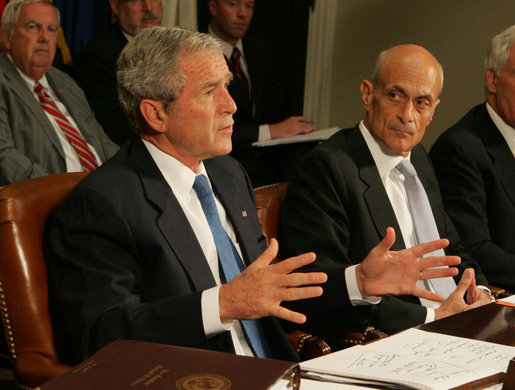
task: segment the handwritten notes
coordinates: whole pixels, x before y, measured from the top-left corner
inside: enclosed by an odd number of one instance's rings
[[[302,363],[301,367],[303,371],[309,371],[319,373],[381,381],[428,389],[447,389],[500,372],[506,372],[510,359],[515,356],[515,347],[506,346],[469,339],[422,331],[417,329],[410,329],[398,334],[364,346],[353,347]]]

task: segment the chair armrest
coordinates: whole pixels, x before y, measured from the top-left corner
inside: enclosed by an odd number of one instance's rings
[[[325,332],[320,335],[330,346],[332,351],[335,351],[347,348],[356,345],[365,344],[388,336],[387,334],[373,327],[367,327],[364,332],[346,332],[339,330]]]
[[[331,349],[327,343],[323,340],[319,338],[308,333],[303,332],[299,330],[295,330],[287,333],[288,339],[299,355],[301,361],[307,360],[331,353]]]
[[[511,294],[510,292],[502,288],[490,285],[489,287],[494,298],[497,299],[501,299],[510,296]]]
[[[22,352],[18,353],[14,362],[15,370],[15,378],[18,388],[27,389],[35,388],[60,375],[71,369],[73,367],[67,365],[61,364],[39,353],[31,352]]]

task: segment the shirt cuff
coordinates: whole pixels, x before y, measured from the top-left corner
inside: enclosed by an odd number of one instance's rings
[[[357,265],[352,265],[354,266],[347,267],[345,271],[345,277],[349,298],[353,306],[376,304],[380,303],[382,297],[372,296],[366,297],[362,297],[358,287],[356,276],[356,270]]]
[[[431,308],[426,307],[426,316],[425,323],[431,322],[435,320],[435,310]]]
[[[219,297],[220,285],[203,291],[201,297],[201,306],[203,325],[205,334],[208,338],[220,333],[231,329],[233,325],[233,321],[226,323],[221,322],[219,310]]]
[[[259,128],[258,141],[266,141],[271,139],[270,129],[268,124],[262,124],[264,125],[260,125]]]

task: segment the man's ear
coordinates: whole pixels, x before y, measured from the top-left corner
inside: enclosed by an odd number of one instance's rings
[[[496,92],[496,87],[497,77],[495,73],[492,69],[488,69],[486,75],[486,85],[489,92],[490,93],[495,94]]]
[[[117,16],[119,15],[119,1],[121,0],[109,0],[110,7],[113,14]]]
[[[166,112],[161,102],[155,100],[149,99],[143,99],[140,103],[140,111],[145,120],[150,128],[159,133],[163,133],[167,131],[167,117]]]
[[[365,108],[367,108],[371,104],[374,90],[374,86],[371,82],[367,80],[363,80],[360,86],[360,87],[362,102]]]
[[[217,12],[217,5],[215,0],[209,0],[208,4],[211,16],[216,16]]]
[[[6,30],[2,29],[0,29],[0,37],[5,48],[5,49],[9,51],[11,48],[10,38],[11,38],[9,34]]]

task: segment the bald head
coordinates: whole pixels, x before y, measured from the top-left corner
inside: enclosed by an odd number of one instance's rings
[[[423,138],[427,125],[431,122],[436,107],[439,103],[439,97],[443,84],[443,74],[441,65],[431,53],[421,46],[409,44],[396,46],[382,52],[378,57],[375,68],[370,81],[365,79],[361,85],[361,91],[362,99],[366,112],[364,123],[368,130],[394,152],[406,156]]]
[[[411,70],[421,66],[422,73],[420,71],[421,77],[440,79],[440,93],[443,87],[443,72],[441,64],[438,61],[428,50],[421,46],[412,44],[404,44],[395,46],[380,53],[376,60],[374,71],[370,78],[374,84],[378,82],[382,74],[390,72],[392,68],[400,66],[410,73],[415,74],[420,72],[414,72]]]

